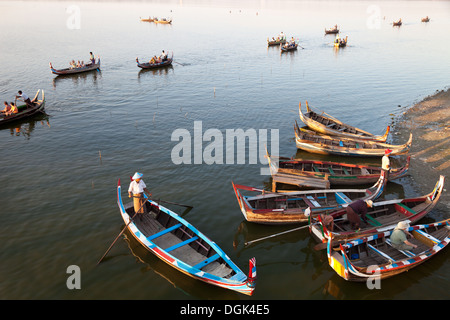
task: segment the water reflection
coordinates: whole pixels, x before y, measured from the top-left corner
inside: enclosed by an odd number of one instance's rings
[[[150,75],[157,76],[167,75],[172,71],[174,70],[173,65],[168,65],[170,66],[164,66],[159,68],[153,69],[141,69],[138,73],[138,80],[140,80],[142,76],[146,76]]]
[[[25,120],[17,122],[12,123],[4,127],[5,129],[9,129],[11,136],[22,136],[28,140],[31,138],[32,133],[36,128],[36,126],[46,127],[50,128],[49,115],[43,113],[34,116],[32,120]]]
[[[80,85],[84,85],[88,83],[89,80],[93,85],[97,85],[98,80],[102,78],[102,74],[101,70],[91,70],[93,71],[89,71],[82,73],[77,74],[57,75],[57,76],[53,78],[52,83],[54,88],[56,89],[56,86],[67,82],[72,82],[75,87],[77,87]]]

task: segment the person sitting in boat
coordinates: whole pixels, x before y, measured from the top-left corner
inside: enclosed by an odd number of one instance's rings
[[[74,60],[73,59],[70,63],[70,68],[72,69],[76,68],[76,64]]]
[[[14,104],[16,103],[11,102],[10,105],[10,111],[6,114],[5,112],[5,116],[7,116],[18,113],[18,109],[17,105]]]
[[[148,190],[146,186],[146,185],[142,179],[143,174],[138,172],[136,172],[131,179],[133,179],[132,180],[129,186],[128,193],[130,198],[133,198],[134,207],[135,213],[146,213],[146,209],[144,204],[146,200],[144,197],[144,192],[150,197],[151,195]]]
[[[23,100],[26,104],[28,108],[30,108],[34,106],[34,104],[27,95],[20,90],[19,89],[17,97],[15,98]]]
[[[9,105],[5,100],[4,104],[5,108],[4,109],[0,111],[2,114],[6,116],[7,114],[8,116],[11,110],[11,105]]]
[[[327,229],[332,232],[333,232],[334,226],[334,219],[331,215],[325,214],[321,214],[320,216],[323,224],[325,227]]]
[[[373,202],[370,200],[363,200],[359,199],[349,204],[346,209],[347,217],[348,220],[352,229],[356,230],[360,228],[360,217],[368,225],[368,221],[366,216],[367,212],[367,208],[373,206]]]
[[[152,58],[150,61],[150,65],[151,64],[159,63],[160,62],[158,57],[156,55],[153,57]]]
[[[410,227],[408,222],[406,221],[400,221],[392,233],[390,237],[390,240],[393,247],[399,250],[411,250],[418,247],[414,244],[408,241],[407,238],[408,236],[412,238],[414,237],[406,230]]]

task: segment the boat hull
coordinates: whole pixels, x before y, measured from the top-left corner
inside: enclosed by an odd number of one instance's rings
[[[303,113],[301,103],[299,103],[299,115],[302,122],[312,130],[323,134],[346,137],[346,138],[382,142],[386,141],[390,130],[390,126],[388,126],[383,135],[378,136],[356,127],[344,123],[331,116],[328,115],[324,112],[314,112],[309,106],[307,101],[306,103],[306,113]]]
[[[410,270],[415,267],[425,262],[449,245],[450,239],[450,219],[430,224],[412,226],[407,230],[414,236],[414,240],[408,240],[414,242],[419,248],[411,250],[398,250],[392,247],[390,243],[389,238],[393,231],[391,230],[373,235],[354,239],[345,244],[341,244],[338,250],[333,250],[331,244],[332,240],[328,241],[327,253],[329,265],[336,273],[347,281],[364,282],[377,279],[380,280],[386,279]]]
[[[380,157],[384,156],[386,148],[392,150],[390,156],[403,155],[408,153],[412,142],[412,134],[410,134],[409,140],[403,145],[393,145],[385,143],[355,139],[342,138],[333,136],[316,134],[315,132],[308,130],[300,129],[296,121],[294,128],[295,130],[295,139],[297,148],[311,153],[330,155],[350,156],[369,157]]]
[[[131,204],[128,209],[124,206],[121,195],[120,179],[117,190],[117,202],[123,219],[129,231],[138,242],[145,248],[167,264],[179,271],[193,278],[209,284],[231,290],[251,296],[254,290],[254,286],[245,275],[228,257],[218,246],[185,220],[172,211],[147,198],[147,207],[152,210],[148,215],[153,214],[155,210],[166,218],[177,222],[176,226],[190,232],[192,236],[188,241],[190,241],[195,238],[201,239],[203,246],[207,245],[209,249],[215,252],[214,256],[207,257],[201,262],[192,260],[198,255],[194,251],[190,254],[185,254],[185,259],[180,259],[180,253],[177,253],[183,243],[179,243],[169,248],[163,248],[162,236],[172,237],[170,229],[176,230],[174,226],[167,228],[150,235],[148,230],[140,229],[137,220],[130,221],[135,212]],[[225,268],[231,270],[233,275],[228,278],[224,278],[206,271],[202,270],[215,260],[220,259]],[[132,216],[129,215],[132,211]],[[187,244],[182,246],[189,246]],[[178,247],[175,249],[171,248]]]
[[[0,119],[0,127],[3,127],[15,122],[26,119],[30,118],[36,115],[45,113],[44,108],[45,110],[45,95],[43,89],[42,91],[38,90],[35,96],[32,100],[32,102],[35,102],[35,106],[27,109],[25,105],[18,106],[19,109],[26,108],[24,111],[20,111],[19,113],[4,117]],[[43,98],[39,99],[39,93],[42,92],[42,97]]]
[[[72,68],[60,69],[54,69],[51,63],[50,64],[50,68],[52,73],[58,75],[67,75],[78,74],[97,70],[98,72],[100,69],[101,63],[99,58],[98,62],[94,64],[90,64],[84,67],[76,68],[70,69]]]
[[[137,57],[136,59],[137,65],[139,68],[146,69],[155,69],[164,67],[171,66],[173,62],[173,55],[172,53],[172,57],[167,59],[166,61],[163,61],[159,63],[153,63],[155,64],[147,63],[140,63]]]
[[[375,200],[383,193],[387,181],[385,172],[382,172],[377,183],[370,188],[366,189],[332,189],[318,190],[298,191],[288,192],[283,194],[267,192],[262,190],[232,183],[237,200],[242,213],[247,221],[260,224],[275,225],[283,225],[303,223],[308,222],[309,218],[305,211],[309,206],[313,215],[331,212],[344,207],[356,199],[371,200]],[[244,196],[240,190],[255,191],[262,193],[254,197]]]

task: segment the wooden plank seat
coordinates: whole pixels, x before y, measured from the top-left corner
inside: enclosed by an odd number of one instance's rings
[[[341,203],[346,203],[348,204],[352,202],[344,193],[340,192],[336,192],[335,195],[336,193],[336,199],[338,203],[343,204]]]
[[[197,236],[195,236],[193,237],[188,239],[172,246],[168,248],[165,249],[166,252],[170,252],[170,251],[174,250],[183,246],[199,239]]]
[[[147,240],[151,241],[152,240],[163,235],[172,231],[182,226],[182,224],[180,223],[161,231],[151,236],[147,237]]]
[[[192,267],[199,269],[201,269],[207,265],[213,262],[219,258],[220,258],[220,255],[218,254],[216,254],[206,259],[194,266]]]

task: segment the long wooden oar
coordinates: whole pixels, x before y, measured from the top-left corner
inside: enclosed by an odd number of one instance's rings
[[[193,206],[181,204],[179,203],[171,202],[163,200],[159,200],[159,202],[165,203],[172,204],[188,208],[193,208]]]
[[[307,225],[289,230],[279,233],[275,234],[265,237],[254,240],[247,242],[244,243],[244,246],[247,246],[256,242],[257,242],[271,238],[288,233],[306,228],[307,228],[310,226],[309,224]],[[316,224],[315,222],[314,224]]]
[[[123,234],[129,225],[133,220],[133,219],[143,207],[146,204],[147,200],[147,198],[136,213],[132,216],[130,220],[127,224],[118,235],[105,253],[97,263],[97,265],[100,263],[109,252],[114,245],[122,234]]]

